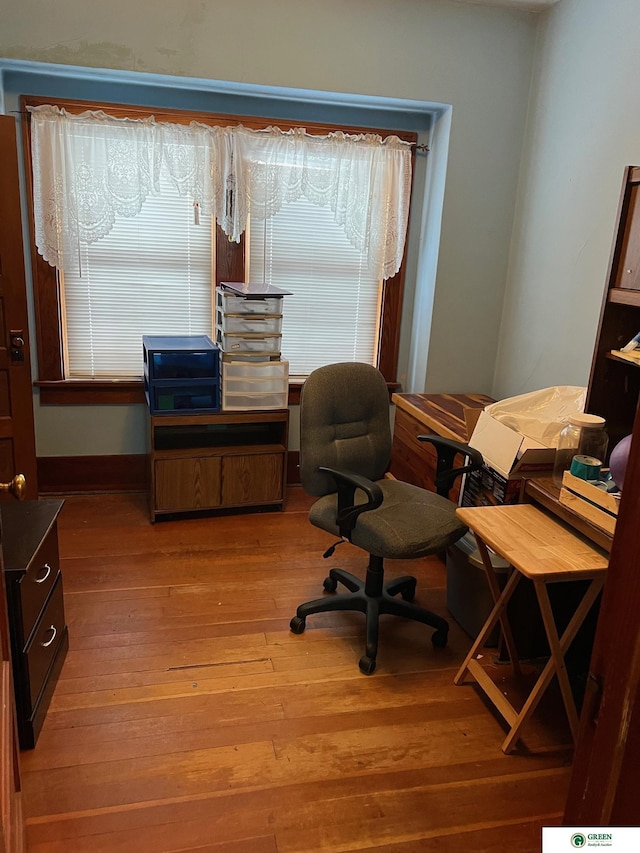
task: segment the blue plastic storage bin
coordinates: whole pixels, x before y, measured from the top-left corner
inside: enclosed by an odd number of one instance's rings
[[[143,335],[143,346],[144,375],[149,383],[161,380],[194,380],[210,378],[218,380],[220,373],[219,347],[207,335],[189,336],[151,336]]]
[[[220,386],[219,381],[213,380],[202,381],[186,380],[179,382],[160,380],[153,382],[145,383],[145,392],[151,414],[192,414],[220,411]]]

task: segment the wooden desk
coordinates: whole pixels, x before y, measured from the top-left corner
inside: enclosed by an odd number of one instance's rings
[[[578,716],[564,662],[566,652],[603,586],[608,562],[607,554],[541,510],[529,504],[518,504],[509,506],[458,508],[457,515],[474,532],[487,574],[495,604],[486,622],[454,679],[454,683],[461,684],[467,675],[472,676],[511,727],[502,747],[505,753],[512,751],[525,724],[537,706],[555,674],[558,680],[573,739],[577,736]],[[483,669],[477,658],[495,625],[500,621],[509,656],[514,672],[519,673],[519,660],[507,614],[507,605],[523,575],[533,582],[550,650],[550,657],[521,710],[517,711]],[[548,595],[547,584],[576,580],[591,581],[562,635],[558,634]],[[513,570],[501,593],[486,546],[509,561]]]
[[[469,420],[469,415],[496,401],[483,394],[419,394],[397,393],[392,395],[392,403],[396,405],[390,473],[398,479],[433,491],[437,458],[436,452],[432,445],[417,440],[418,435],[433,434],[467,443],[470,436],[469,424],[475,424],[475,419]],[[449,496],[457,503],[460,484],[458,479]]]

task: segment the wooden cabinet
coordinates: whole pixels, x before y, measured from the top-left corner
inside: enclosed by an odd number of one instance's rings
[[[209,510],[258,506],[282,507],[285,498],[289,411],[277,410],[189,415],[150,415],[151,444],[150,465],[150,513],[152,522],[160,515]]]
[[[68,630],[65,622],[62,579],[59,563],[57,531],[57,517],[64,502],[53,500],[44,500],[2,504],[2,518],[4,567],[19,743],[22,749],[34,748],[68,649]]]
[[[632,432],[640,390],[640,360],[629,355],[621,354],[620,350],[640,331],[640,167],[629,167],[625,170],[616,226],[587,392],[586,411],[603,416],[607,422],[610,450],[625,436]]]

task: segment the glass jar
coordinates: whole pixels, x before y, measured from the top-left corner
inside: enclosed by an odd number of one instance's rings
[[[556,486],[561,487],[564,472],[570,468],[573,457],[578,454],[593,457],[599,460],[601,464],[605,464],[608,445],[608,436],[605,428],[606,424],[605,419],[599,416],[581,413],[572,416],[562,430],[559,436],[553,471],[553,479]]]

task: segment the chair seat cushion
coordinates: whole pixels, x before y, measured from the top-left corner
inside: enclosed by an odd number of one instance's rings
[[[422,557],[442,550],[460,538],[468,529],[455,515],[456,505],[447,499],[417,486],[392,479],[377,480],[385,498],[379,508],[360,514],[351,536],[351,543],[376,556],[394,559],[408,559]],[[339,537],[339,530],[335,522],[337,509],[337,494],[329,494],[316,501],[311,508],[309,518],[312,524]],[[360,493],[356,492],[356,503],[366,502]]]

